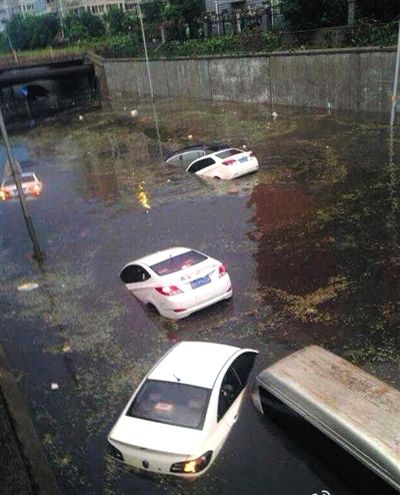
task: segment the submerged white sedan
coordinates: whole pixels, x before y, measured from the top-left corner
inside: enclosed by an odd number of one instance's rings
[[[163,316],[173,319],[181,319],[195,312],[218,302],[232,297],[232,288],[230,278],[223,263],[195,250],[183,247],[176,247],[152,254],[131,262],[124,266],[120,274],[121,279],[129,290],[143,303],[154,308]]]
[[[258,351],[207,342],[182,342],[175,345],[153,368],[145,377],[125,408],[108,436],[107,453],[117,459],[137,468],[151,472],[192,478],[204,473],[216,458],[238,416],[248,378]]]
[[[28,196],[40,196],[42,189],[42,182],[34,172],[30,172],[20,174],[20,176],[23,193]],[[4,178],[1,184],[0,189],[0,200],[6,200],[12,198],[19,196],[18,195],[17,187],[12,176],[7,176],[9,177]]]
[[[166,163],[176,165],[182,164],[187,166],[186,171],[190,173],[194,173],[201,176],[227,180],[234,179],[253,172],[257,171],[259,167],[258,161],[252,152],[220,145],[203,145],[194,145],[175,152],[167,158]]]

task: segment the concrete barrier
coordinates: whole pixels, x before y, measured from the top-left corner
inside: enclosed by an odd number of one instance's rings
[[[155,96],[159,98],[170,97],[183,97],[218,100],[267,103],[275,105],[288,105],[297,107],[326,108],[341,110],[380,112],[390,110],[395,61],[395,47],[381,48],[365,48],[330,50],[318,50],[298,52],[279,52],[241,56],[231,56],[165,59],[151,61],[150,65]],[[150,95],[146,66],[144,60],[114,59],[103,60],[106,78],[111,97],[122,94],[133,97],[146,98]]]

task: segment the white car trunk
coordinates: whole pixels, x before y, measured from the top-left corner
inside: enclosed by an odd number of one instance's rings
[[[184,456],[189,456],[195,454],[201,447],[204,441],[204,434],[202,430],[187,428],[161,423],[154,421],[150,421],[125,415],[120,418],[110,434],[110,439],[130,447],[131,446],[140,450],[144,449]]]

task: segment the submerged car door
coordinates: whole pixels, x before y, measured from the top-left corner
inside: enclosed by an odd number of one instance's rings
[[[238,356],[237,355],[222,375],[222,379],[220,379],[216,385],[216,422],[213,442],[216,453],[221,448],[227,437],[232,427],[238,418],[241,404],[244,396],[245,388],[258,351],[248,349],[244,349]]]
[[[207,171],[208,171],[208,167],[211,167],[216,164],[214,159],[209,157],[207,157],[195,161],[187,168],[187,172],[191,173],[195,173],[201,175],[206,175]]]
[[[120,274],[120,278],[125,284],[128,290],[134,293],[134,295],[140,299],[140,300],[145,299],[145,293],[149,288],[149,284],[151,276],[143,267],[137,264],[127,264],[122,270]]]
[[[166,163],[172,165],[181,165],[186,167],[195,160],[205,155],[206,152],[201,148],[199,149],[194,149],[183,151],[180,153],[175,154],[166,160]]]

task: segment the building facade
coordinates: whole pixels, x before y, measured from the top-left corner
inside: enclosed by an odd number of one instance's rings
[[[213,12],[217,13],[230,12],[234,10],[244,10],[248,8],[263,8],[263,0],[206,0],[205,3],[207,12]]]
[[[30,14],[41,13],[46,11],[46,0],[0,0],[0,31],[4,31],[5,25],[12,17],[18,14],[25,15]]]

